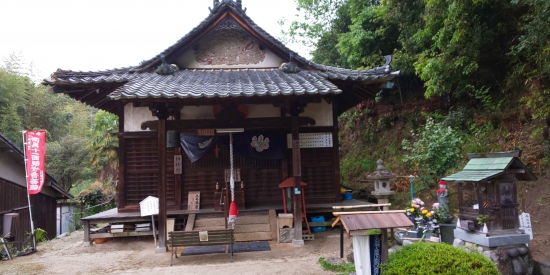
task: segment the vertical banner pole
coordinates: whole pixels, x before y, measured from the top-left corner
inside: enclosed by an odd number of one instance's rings
[[[413,175],[410,175],[410,191],[411,201],[414,200],[414,189],[413,182],[414,178]]]
[[[32,215],[32,208],[30,200],[30,196],[28,188],[28,176],[27,165],[26,144],[26,131],[22,131],[23,141],[24,162],[25,168],[25,172],[27,189],[27,193],[29,209],[29,213],[31,229],[31,233],[33,242],[33,248],[36,252],[36,240],[34,227]]]

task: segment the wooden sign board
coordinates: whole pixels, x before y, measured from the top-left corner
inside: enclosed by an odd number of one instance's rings
[[[234,169],[234,175],[233,175],[235,183],[236,182],[241,181],[241,178],[240,169]],[[224,172],[224,176],[225,182],[230,182],[230,173],[231,169],[225,169]]]
[[[198,129],[197,132],[198,135],[201,136],[214,136],[215,134],[215,129]]]
[[[143,200],[139,203],[140,205],[140,212],[141,216],[148,216],[155,215],[159,213],[159,200],[157,197],[149,196]]]
[[[188,210],[199,210],[200,208],[200,191],[190,191],[188,194]]]
[[[174,155],[174,174],[182,175],[182,155]]]

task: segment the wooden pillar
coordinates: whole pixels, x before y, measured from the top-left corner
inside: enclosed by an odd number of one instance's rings
[[[158,231],[159,231],[158,238],[158,246],[156,249],[156,253],[163,253],[167,252],[166,241],[167,232],[166,231],[167,212],[166,191],[166,118],[159,117],[158,124],[158,146],[159,154],[158,158],[159,184],[158,194],[159,200]]]
[[[59,205],[59,231],[58,235],[61,235],[63,233],[62,230],[63,226],[62,228],[63,222],[62,224],[63,218],[63,202],[60,202]]]
[[[117,148],[118,160],[119,163],[118,168],[118,179],[116,187],[117,189],[117,208],[119,211],[126,206],[127,200],[126,202],[125,181],[125,143],[124,130],[125,132],[124,125],[124,103],[119,104],[119,113],[118,111],[119,120],[118,149]]]
[[[90,225],[88,220],[80,220],[82,225],[84,226],[84,238],[82,246],[84,247],[88,247],[91,246],[92,242],[90,238]]]
[[[334,168],[333,181],[334,195],[337,199],[341,199],[340,174],[340,166],[339,143],[339,137],[338,118],[338,114],[337,103],[334,97],[331,103],[332,103],[333,121],[332,134],[333,144],[332,142],[333,150],[333,170]]]
[[[301,164],[300,149],[299,128],[299,124],[298,115],[292,117],[292,154],[293,168],[294,190],[294,218],[295,222],[294,231],[295,229],[294,235],[293,244],[298,245],[304,245],[304,242],[302,238],[302,207],[301,188],[300,184],[301,180]]]
[[[177,207],[177,209],[181,209],[182,197],[182,174],[176,174],[175,177],[175,203]],[[182,155],[182,148],[180,147],[176,147],[175,150],[175,155]],[[183,160],[182,162],[182,171],[183,169]]]
[[[388,232],[387,228],[380,229],[381,231],[381,264],[388,263],[389,260],[388,255]]]

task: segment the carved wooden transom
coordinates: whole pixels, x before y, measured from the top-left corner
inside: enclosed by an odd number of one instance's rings
[[[260,45],[253,37],[233,26],[231,22],[227,21],[227,23],[219,25],[219,29],[214,30],[212,34],[208,40],[202,42],[195,51],[196,61],[204,65],[240,65],[257,64],[261,62],[265,59],[265,51],[260,49]]]

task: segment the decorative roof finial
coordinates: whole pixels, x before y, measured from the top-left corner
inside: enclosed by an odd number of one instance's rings
[[[176,68],[166,63],[164,54],[161,54],[161,56],[162,64],[157,68],[155,72],[160,75],[170,75],[174,74],[177,70]]]
[[[209,7],[210,12],[212,13],[220,6],[225,3],[235,6],[241,10],[242,10],[245,14],[247,9],[245,8],[244,10],[242,7],[242,0],[214,0],[212,9]]]
[[[294,74],[300,72],[300,68],[292,62],[294,55],[294,54],[292,51],[290,54],[289,60],[290,59],[288,63],[282,63],[279,69],[283,71],[285,73],[292,73]]]

